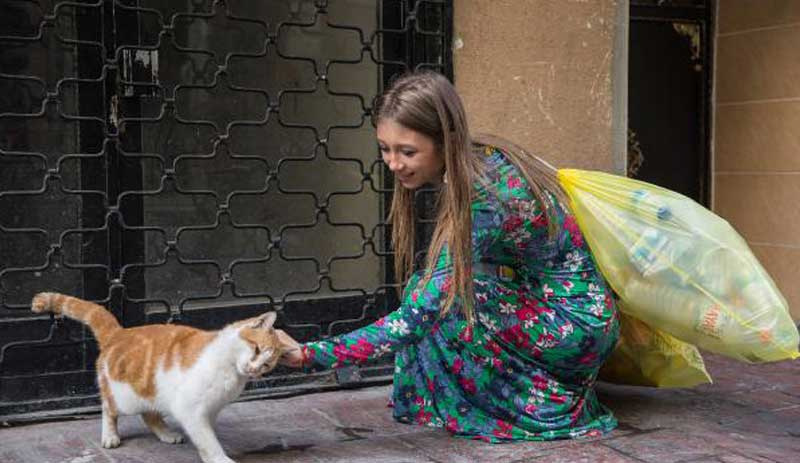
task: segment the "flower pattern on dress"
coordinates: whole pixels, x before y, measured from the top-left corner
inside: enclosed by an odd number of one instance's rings
[[[617,423],[610,411],[598,402],[594,389],[598,369],[612,350],[618,337],[618,318],[609,287],[597,269],[573,216],[558,207],[557,238],[549,238],[547,217],[524,178],[499,150],[487,148],[483,159],[486,164],[488,181],[476,184],[476,195],[471,208],[473,221],[472,242],[474,262],[482,264],[473,268],[476,322],[470,327],[456,304],[444,315],[440,314],[452,278],[446,248],[430,278],[417,271],[408,282],[399,308],[372,324],[336,338],[304,344],[304,349],[311,369],[322,369],[360,363],[390,353],[395,353],[395,372],[392,402],[394,418],[403,423],[442,427],[456,436],[494,442],[571,438],[600,435],[613,429]],[[512,279],[484,269],[500,266],[513,268]]]

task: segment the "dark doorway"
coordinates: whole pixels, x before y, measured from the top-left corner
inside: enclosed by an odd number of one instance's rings
[[[714,3],[709,0],[632,0],[630,5],[628,127],[628,176],[659,185],[685,195],[707,206],[709,202],[710,133],[713,19]]]

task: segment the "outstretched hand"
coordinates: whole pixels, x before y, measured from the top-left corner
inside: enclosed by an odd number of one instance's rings
[[[279,360],[279,364],[293,368],[301,368],[304,360],[300,344],[284,331],[276,328],[276,333],[284,349],[284,352]]]

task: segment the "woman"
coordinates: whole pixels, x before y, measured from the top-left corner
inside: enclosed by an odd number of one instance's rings
[[[332,368],[361,363],[390,352],[396,352],[393,400],[395,418],[401,422],[443,427],[453,434],[495,442],[565,438],[603,434],[617,426],[611,412],[598,402],[594,389],[598,370],[618,338],[618,320],[611,293],[595,264],[572,215],[568,211],[552,167],[510,143],[486,137],[470,139],[463,105],[454,88],[445,77],[428,71],[405,76],[394,83],[379,100],[374,113],[379,149],[395,180],[391,218],[397,274],[408,278],[400,307],[373,324],[330,340],[306,343],[282,360],[294,367]],[[413,191],[425,184],[439,185],[438,217],[425,268],[413,274],[414,224]]]

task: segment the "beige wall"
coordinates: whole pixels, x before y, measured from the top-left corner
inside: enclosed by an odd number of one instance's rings
[[[800,320],[800,287],[796,283],[800,268],[800,58],[800,0],[720,0],[718,15],[713,207],[743,235],[788,300],[795,320]]]
[[[455,49],[454,54],[454,81],[465,102],[473,131],[485,131],[505,136],[561,166],[579,167],[624,172],[625,162],[627,46],[627,0],[591,0],[575,1],[553,0],[455,0],[454,5]]]

